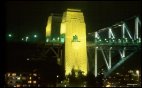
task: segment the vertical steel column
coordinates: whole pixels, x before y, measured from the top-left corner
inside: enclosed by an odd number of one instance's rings
[[[128,34],[131,39],[133,40],[133,39],[128,28],[126,24],[125,23],[125,27]]]
[[[122,52],[122,57],[123,55],[122,60],[125,56],[125,51],[126,47],[125,46]]]
[[[95,77],[97,77],[97,51],[98,47],[95,47]]]
[[[97,43],[98,36],[97,32],[93,33],[95,34],[95,43]]]
[[[107,59],[103,50],[101,46],[101,51],[103,55],[105,62],[106,65],[108,70],[109,70],[109,65],[107,61]]]
[[[122,42],[124,45],[125,41],[125,23],[123,23],[122,28]]]
[[[123,57],[123,55],[119,49],[119,53],[121,57],[122,59]]]
[[[110,27],[108,31],[109,43],[111,43],[111,29]]]
[[[122,38],[125,38],[125,23],[123,23],[122,28]]]
[[[135,22],[135,39],[138,39],[138,17],[136,17]]]
[[[112,47],[110,47],[109,52],[109,69],[111,69],[111,51]]]

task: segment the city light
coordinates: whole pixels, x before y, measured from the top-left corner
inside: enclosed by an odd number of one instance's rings
[[[29,60],[29,58],[26,59]]]
[[[106,87],[110,87],[112,86],[108,84],[107,86],[106,84]]]
[[[30,77],[29,79],[31,80],[33,78]]]
[[[137,75],[139,76],[139,70],[136,70]]]
[[[22,85],[17,84],[16,87],[20,87]]]
[[[36,84],[36,81],[33,81],[34,84]]]
[[[138,85],[139,83],[139,70],[136,70],[136,72],[138,79]]]
[[[28,83],[31,83],[31,81],[28,81]]]
[[[82,86],[85,87],[86,87],[86,85]]]
[[[16,73],[13,73],[12,76],[16,76]]]
[[[35,73],[32,75],[37,76],[37,74]]]
[[[8,73],[8,78],[10,75],[10,73]]]
[[[11,73],[12,75],[11,76],[8,76],[8,74],[10,74],[10,73],[7,73],[7,75],[6,75],[6,82],[9,85],[9,87],[14,87],[15,86],[15,87],[28,87],[28,86],[32,86],[34,84],[34,86],[38,86],[38,85],[36,85],[38,82],[39,79],[36,78],[34,77],[34,80],[33,81],[31,80],[32,78],[30,78],[30,75],[32,75],[32,73],[29,73],[29,74],[25,74],[25,72],[22,73],[19,73],[19,72],[18,73]],[[37,74],[37,73],[33,73],[33,74]],[[32,84],[32,83],[34,83]],[[30,78],[30,79],[29,78]],[[18,86],[17,86],[18,85]]]
[[[19,80],[22,78],[18,77],[16,78]]]

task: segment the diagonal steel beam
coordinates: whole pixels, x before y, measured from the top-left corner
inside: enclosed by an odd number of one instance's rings
[[[116,67],[117,68],[122,64],[133,55],[138,51],[135,51],[133,52],[126,57],[122,59],[120,59],[120,61],[109,70],[106,72],[105,73],[105,77],[109,76],[115,69],[116,71]]]

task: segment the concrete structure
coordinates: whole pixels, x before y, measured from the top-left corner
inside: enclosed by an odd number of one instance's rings
[[[62,15],[58,14],[50,14],[52,15],[48,17],[48,20],[46,28],[46,39],[47,43],[49,41],[55,41],[59,39],[60,33],[60,26],[62,19]]]
[[[81,10],[75,9],[67,9],[66,13],[65,11],[62,18],[61,28],[60,31],[61,35],[65,35],[65,75],[67,75],[72,72],[70,71],[73,69],[77,70],[81,70],[84,74],[85,76],[87,73],[87,59],[86,42],[86,25],[85,25],[83,13],[82,14]]]

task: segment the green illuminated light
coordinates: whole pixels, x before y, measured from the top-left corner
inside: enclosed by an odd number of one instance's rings
[[[27,35],[26,39],[26,43],[29,37]]]
[[[53,41],[55,41],[55,38],[53,38]]]
[[[38,35],[34,35],[35,39],[37,36]]]
[[[10,34],[7,36],[12,37],[12,35]]]
[[[49,42],[49,39],[46,39],[46,42]]]
[[[64,41],[64,38],[61,38],[61,42],[64,43],[65,39]]]
[[[26,37],[27,40],[29,37]]]

